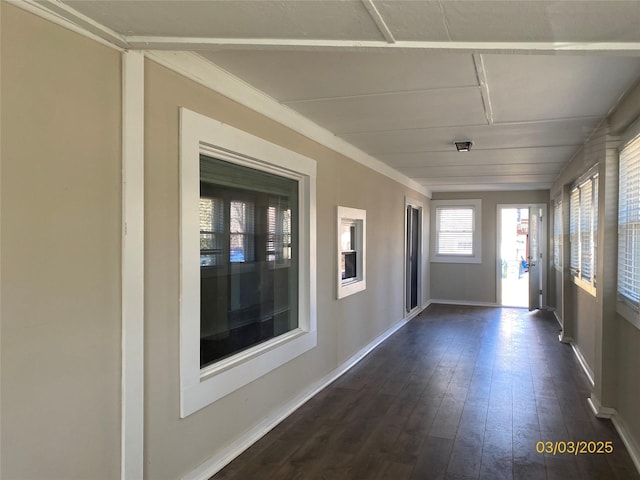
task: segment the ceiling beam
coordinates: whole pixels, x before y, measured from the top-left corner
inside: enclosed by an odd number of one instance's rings
[[[99,23],[65,4],[60,1],[48,0],[37,1],[33,0],[6,0],[11,4],[47,19],[58,25],[81,34],[90,36],[94,39],[108,46],[117,48],[121,50],[125,50],[129,48],[126,37]]]
[[[547,54],[584,54],[640,56],[640,42],[469,42],[397,41],[390,43],[383,41],[335,40],[321,39],[287,39],[269,38],[265,39],[247,38],[174,37],[150,36],[125,36],[126,40],[130,47],[151,50],[202,51],[239,50],[337,51],[379,51],[387,49],[412,50],[425,50],[449,53],[501,53],[520,54],[524,53]]]
[[[377,8],[372,0],[362,0],[363,5],[375,23],[377,27],[387,42],[391,44],[396,42],[396,41],[391,31]]]

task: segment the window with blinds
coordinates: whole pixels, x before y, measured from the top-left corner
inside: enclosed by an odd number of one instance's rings
[[[618,277],[617,288],[620,299],[626,304],[637,312],[640,308],[640,136],[638,136],[625,147],[620,153],[619,188],[618,228]]]
[[[554,201],[553,208],[554,221],[553,232],[553,263],[556,268],[562,268],[563,229],[562,220],[562,199],[558,199]]]
[[[437,242],[436,251],[438,255],[450,255],[469,256],[473,255],[474,208],[470,207],[440,207],[436,208]]]
[[[595,174],[573,188],[570,195],[570,267],[574,277],[595,288],[596,282],[597,230],[598,202],[598,175]]]

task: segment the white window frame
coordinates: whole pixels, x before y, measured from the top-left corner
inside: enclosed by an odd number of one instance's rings
[[[341,206],[337,206],[337,298],[340,299],[357,293],[366,289],[366,210],[359,209]],[[341,235],[342,225],[348,223],[352,225],[356,228],[356,238],[354,248],[356,255],[356,278],[342,279],[341,274],[341,260],[342,256],[341,241]]]
[[[633,301],[626,296],[620,293],[619,288],[620,279],[618,277],[617,282],[617,312],[634,326],[640,329],[640,306],[633,303]],[[631,148],[635,149],[638,148],[637,142],[640,142],[640,121],[630,127],[631,135],[627,135],[620,149],[620,160],[625,149]],[[619,240],[622,236],[622,229],[619,216],[618,223],[618,230]],[[619,202],[621,202],[623,193],[621,187],[619,190]],[[620,242],[618,245],[618,257],[620,260]],[[620,169],[620,178],[622,178],[622,169]],[[622,210],[619,203],[619,215]],[[622,186],[622,181],[619,185]],[[635,161],[640,161],[639,159]]]
[[[597,239],[598,235],[598,202],[599,176],[596,165],[578,181],[573,184],[570,190],[570,221],[571,225],[577,225],[577,236],[570,235],[570,271],[575,284],[593,296],[596,296],[597,288],[597,268],[598,245]],[[590,279],[583,278],[582,271],[583,260],[582,229],[583,222],[582,201],[583,199],[582,190],[587,183],[591,184],[591,194],[589,218],[587,219],[590,225],[591,245],[591,260],[590,265],[592,274]],[[573,207],[572,197],[575,191],[579,192],[578,203],[577,220]],[[577,249],[578,268],[576,268],[572,261],[574,254],[574,249]],[[573,224],[575,220],[578,224]]]
[[[181,107],[180,112],[180,383],[181,387],[180,414],[182,419],[277,368],[316,346],[317,342],[316,313],[316,161],[238,129]],[[299,278],[298,295],[299,309],[298,328],[200,369],[200,278],[199,217],[200,185],[199,159],[201,153],[226,161],[299,180]]]
[[[478,264],[482,263],[482,259],[481,238],[482,234],[481,221],[481,199],[458,199],[454,200],[431,200],[431,210],[432,226],[430,236],[430,244],[431,256],[430,261],[433,263],[467,263]],[[464,255],[438,254],[438,241],[439,235],[438,208],[471,208],[473,212],[472,241],[472,255]]]

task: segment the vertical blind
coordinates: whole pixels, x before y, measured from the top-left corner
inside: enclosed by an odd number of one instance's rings
[[[570,200],[570,267],[573,273],[581,279],[595,286],[596,272],[597,237],[598,195],[598,175],[596,174],[577,186],[571,191]]]
[[[620,156],[619,185],[618,236],[619,241],[618,248],[618,292],[621,298],[629,305],[638,310],[640,305],[640,135],[623,149]]]
[[[562,200],[556,200],[554,203],[554,223],[553,246],[553,250],[554,258],[553,256],[554,266],[559,268],[562,267],[562,249],[563,241],[562,234],[563,236],[562,213]]]
[[[570,267],[572,271],[577,272],[579,269],[579,240],[578,242],[579,233],[580,190],[577,188],[570,193],[570,244],[571,248],[570,253]]]
[[[470,256],[474,254],[473,250],[474,210],[472,207],[436,207],[436,219],[437,237],[436,252],[440,255],[453,255]]]

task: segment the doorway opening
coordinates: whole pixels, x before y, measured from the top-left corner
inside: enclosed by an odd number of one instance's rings
[[[500,207],[499,238],[499,276],[500,302],[502,306],[519,307],[529,307],[529,260],[530,256],[529,245],[529,207]]]
[[[405,311],[406,318],[411,318],[421,310],[422,298],[422,214],[423,208],[421,204],[406,198],[405,205]]]

